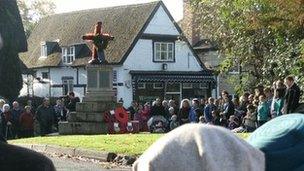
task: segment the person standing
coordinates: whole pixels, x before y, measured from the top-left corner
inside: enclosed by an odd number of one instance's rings
[[[206,123],[207,123],[211,124],[213,121],[212,111],[215,111],[216,109],[216,107],[214,103],[214,98],[210,97],[208,100],[209,102],[207,106],[205,107],[204,112],[204,116]]]
[[[12,105],[13,105],[13,107],[11,111],[12,115],[12,131],[14,139],[15,137],[19,137],[20,135],[21,129],[19,120],[21,115],[22,111],[20,107],[18,102],[16,101],[14,101]]]
[[[180,109],[178,114],[178,118],[180,122],[181,126],[183,124],[189,123],[189,117],[191,109],[190,102],[188,99],[183,99],[181,103]]]
[[[25,110],[21,115],[19,120],[21,129],[20,136],[21,137],[32,137],[34,134],[34,119],[32,111],[30,106],[25,106]]]
[[[67,103],[67,109],[70,111],[68,112],[72,112],[76,111],[76,106],[77,102],[81,102],[80,101],[79,97],[75,97],[75,93],[73,92],[69,92],[69,93],[68,95],[69,99]]]
[[[268,117],[270,112],[269,111],[270,109],[268,103],[267,105],[267,100],[265,94],[264,96],[263,94],[259,96],[259,102],[260,100],[259,104],[260,103],[257,110],[257,119],[258,127],[262,126],[262,125],[268,121]]]
[[[40,126],[40,132],[42,136],[48,134],[52,132],[52,125],[53,127],[55,113],[53,108],[50,106],[50,102],[48,98],[46,98],[42,101],[44,102],[37,108],[36,116]]]
[[[289,76],[285,78],[285,85],[287,86],[287,90],[285,98],[285,105],[284,112],[287,114],[295,112],[295,111],[299,106],[300,92],[301,94],[300,89],[296,83],[295,82],[294,78],[291,76]]]
[[[62,100],[60,99],[59,98],[56,102],[56,106],[55,104],[54,109],[56,116],[56,123],[60,121],[66,121],[67,119],[67,110],[63,104]]]
[[[129,118],[130,116],[130,120],[134,120],[134,116],[138,111],[138,103],[136,101],[132,101],[131,106],[126,110],[128,110],[130,114]]]

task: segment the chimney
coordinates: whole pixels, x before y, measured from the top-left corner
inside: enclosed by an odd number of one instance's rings
[[[181,21],[181,27],[185,35],[191,44],[192,45],[196,44],[200,39],[199,26],[199,22],[195,21],[197,20],[196,16],[195,9],[192,8],[190,2],[192,0],[183,0],[183,18]]]

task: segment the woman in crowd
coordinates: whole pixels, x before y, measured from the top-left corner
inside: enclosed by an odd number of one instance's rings
[[[181,125],[187,123],[189,123],[189,115],[191,110],[190,101],[187,99],[183,99],[181,103],[180,109],[178,114],[178,118],[179,120]]]
[[[34,122],[33,113],[31,111],[31,107],[29,106],[25,106],[25,110],[21,115],[19,119],[20,124],[21,128],[21,137],[30,137],[34,136]]]

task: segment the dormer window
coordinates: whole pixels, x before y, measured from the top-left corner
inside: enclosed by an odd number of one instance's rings
[[[173,62],[175,61],[174,56],[174,42],[154,42],[154,62]]]
[[[72,63],[75,59],[75,47],[73,46],[69,46],[71,47],[63,47],[62,50],[62,60],[64,64],[72,64]]]
[[[45,42],[41,43],[41,57],[47,57],[47,46]]]

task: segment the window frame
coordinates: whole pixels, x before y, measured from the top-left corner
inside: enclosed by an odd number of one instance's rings
[[[157,62],[161,63],[166,62],[175,62],[175,42],[173,41],[153,41],[153,62]],[[166,54],[166,59],[161,59],[161,54],[164,53]],[[166,50],[163,51],[162,49],[162,45],[166,45]],[[172,59],[169,59],[169,53],[172,53]],[[169,45],[172,45],[172,47],[171,51],[169,51]],[[158,52],[160,55],[160,56],[158,59],[157,56]],[[159,45],[159,46],[156,45],[160,44]],[[159,49],[157,48],[158,46],[159,48]]]
[[[75,59],[75,46],[71,46],[67,47],[62,47],[62,60],[63,64],[70,65],[72,64]]]
[[[139,90],[140,89],[146,89],[146,83],[140,82],[139,82],[137,86]],[[144,86],[139,86],[139,85],[143,85]]]
[[[41,72],[41,78],[44,79],[50,79],[50,76],[49,72]],[[44,77],[44,74],[48,75],[47,76],[47,78]]]
[[[40,56],[43,57],[47,57],[47,47],[46,43],[41,43],[41,52]]]
[[[193,89],[193,83],[183,83],[182,85],[183,87],[181,88],[186,89]],[[185,84],[189,84],[191,86],[185,86]]]
[[[208,84],[206,83],[200,83],[199,86],[200,89],[208,89]],[[205,86],[202,86],[203,85]]]
[[[161,83],[153,83],[153,89],[163,89],[164,88],[164,84],[160,82]],[[161,86],[154,86],[157,84],[161,84]]]
[[[63,76],[62,81],[62,91],[63,95],[66,95],[70,92],[74,90],[74,79],[73,77],[65,78]],[[65,85],[67,85],[67,92],[65,92]]]

